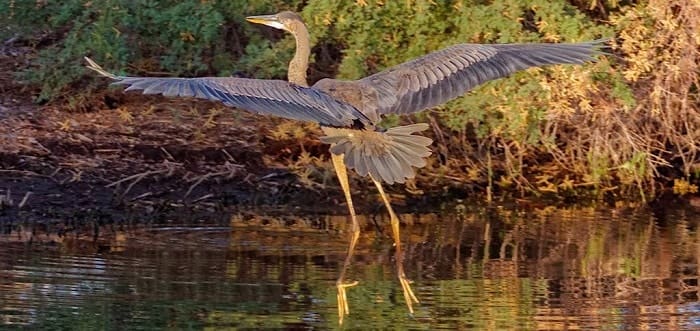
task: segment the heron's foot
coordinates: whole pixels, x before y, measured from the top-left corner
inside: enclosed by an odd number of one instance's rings
[[[413,292],[411,285],[412,281],[408,280],[404,275],[399,275],[399,280],[401,284],[406,304],[410,314],[414,314],[413,305],[415,303],[419,303],[419,301]]]
[[[336,284],[337,290],[337,297],[339,320],[339,324],[343,324],[343,319],[345,315],[349,315],[349,306],[347,300],[346,290],[347,288],[355,286],[360,283],[357,281],[346,283],[345,284],[342,280],[338,280]]]

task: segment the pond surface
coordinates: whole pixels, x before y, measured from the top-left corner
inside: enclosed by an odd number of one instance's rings
[[[699,217],[695,211],[679,211],[659,216],[646,211],[619,209],[541,209],[522,211],[496,207],[459,206],[447,212],[417,215],[401,214],[406,273],[420,302],[414,306],[415,314],[409,315],[396,274],[393,243],[387,217],[382,214],[360,218],[363,232],[345,279],[360,282],[347,290],[350,313],[339,327],[335,282],[343,265],[349,233],[346,216],[263,216],[245,213],[233,215],[225,221],[204,221],[184,224],[175,221],[156,224],[98,224],[83,220],[60,225],[17,224],[0,226],[0,329],[257,329],[431,329],[518,330],[685,330],[700,328],[700,305],[698,301]]]

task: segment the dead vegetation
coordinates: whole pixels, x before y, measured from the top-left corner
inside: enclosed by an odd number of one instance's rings
[[[263,133],[275,124],[261,124],[258,119],[246,114],[232,115],[231,110],[218,108],[219,116],[210,116],[217,105],[199,102],[193,105],[187,101],[172,102],[135,97],[133,101],[125,101],[120,112],[108,109],[85,113],[63,112],[52,108],[16,110],[0,124],[0,177],[0,219],[9,208],[14,211],[4,216],[16,217],[19,209],[40,210],[65,208],[69,211],[105,208],[142,207],[148,210],[189,205],[199,209],[215,210],[226,204],[277,204],[297,194],[308,195],[307,199],[316,199],[309,192],[284,165],[290,156],[298,153],[298,146],[279,151],[277,141],[267,139]],[[123,117],[126,110],[131,114],[129,120]],[[277,155],[279,159],[267,156],[263,153]]]

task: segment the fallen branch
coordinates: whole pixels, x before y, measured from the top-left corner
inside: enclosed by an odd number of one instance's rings
[[[21,209],[25,206],[27,202],[29,197],[32,193],[33,192],[29,191],[27,192],[26,192],[23,198],[18,206],[19,209]]]
[[[191,202],[196,203],[197,203],[204,200],[214,197],[214,194],[210,193],[196,199]]]
[[[153,192],[149,192],[151,191],[144,193],[129,200],[131,202],[132,202],[148,197],[153,195]]]
[[[180,164],[167,161],[163,161],[166,167],[167,168],[158,170],[152,170],[136,174],[119,180],[104,186],[108,188],[116,186],[126,182],[131,181],[131,182],[126,189],[121,195],[122,196],[126,195],[133,187],[135,185],[142,180],[147,177],[162,174],[172,175],[173,171],[175,170],[175,166],[179,166]]]
[[[208,173],[203,175],[196,178],[194,184],[192,184],[186,193],[184,197],[185,199],[190,195],[194,188],[195,188],[205,180],[214,177],[228,175],[225,177],[229,178],[233,177],[237,173],[240,168],[243,168],[243,166],[236,164],[232,164],[227,161],[225,165],[228,170],[212,173]]]
[[[135,182],[137,182],[148,176],[154,175],[166,172],[169,170],[165,169],[162,169],[160,170],[153,170],[140,173],[124,178],[109,184],[104,187],[108,187],[107,188],[119,185],[120,184],[131,180],[135,180]]]

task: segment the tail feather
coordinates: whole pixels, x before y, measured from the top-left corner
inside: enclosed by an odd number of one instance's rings
[[[361,176],[371,175],[375,180],[381,180],[389,184],[397,183],[404,183],[406,179],[412,178],[416,175],[414,168],[420,168],[426,165],[425,159],[432,153],[428,146],[432,143],[432,139],[414,134],[425,130],[430,126],[422,123],[391,128],[384,132],[342,128],[322,127],[326,136],[321,137],[321,141],[330,145],[330,151],[337,155],[344,155],[344,161],[347,167],[354,170]]]

